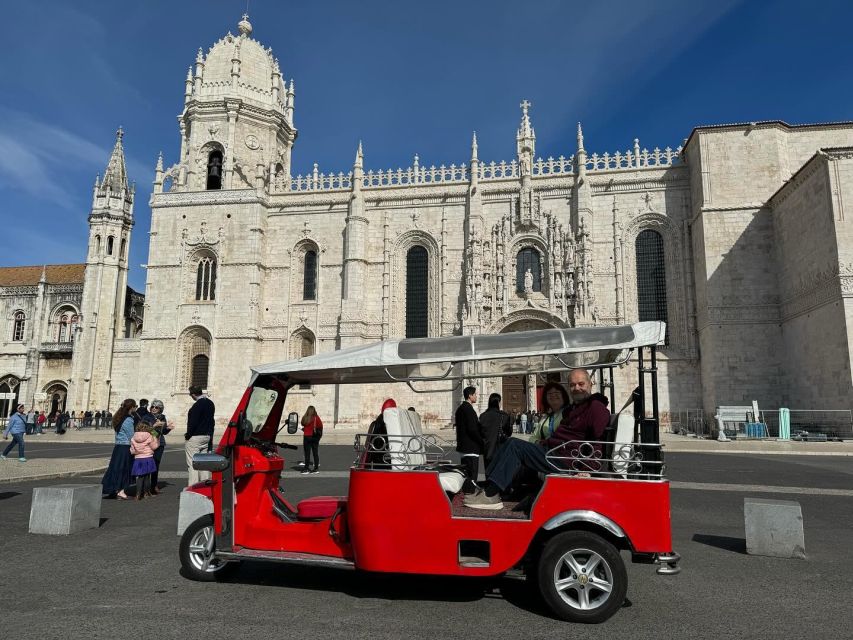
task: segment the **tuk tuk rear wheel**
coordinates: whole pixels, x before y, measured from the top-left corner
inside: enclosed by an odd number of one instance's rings
[[[586,531],[568,531],[557,535],[547,542],[539,559],[536,575],[541,594],[553,613],[564,620],[587,623],[600,623],[610,618],[623,604],[627,590],[627,574],[624,563],[617,548],[599,535]]]
[[[227,562],[213,557],[215,549],[215,536],[213,515],[208,514],[199,518],[189,525],[182,536],[179,547],[179,556],[185,577],[198,581],[208,581],[223,580],[232,575],[240,567],[238,562]]]

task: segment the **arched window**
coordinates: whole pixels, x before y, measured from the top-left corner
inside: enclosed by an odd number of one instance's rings
[[[95,251],[96,255],[100,255],[101,247],[101,237],[99,234],[95,236]]]
[[[523,249],[517,254],[516,265],[516,289],[517,293],[523,293],[525,290],[525,279],[527,270],[530,270],[532,278],[532,291],[537,292],[541,292],[541,264],[539,252],[535,249],[528,247]]]
[[[127,242],[125,238],[122,238],[120,248],[120,258],[123,259],[125,258],[126,250],[126,244]]]
[[[180,373],[178,377],[182,387],[185,388],[190,385],[199,385],[203,390],[209,386],[209,375],[211,360],[211,334],[201,326],[194,326],[185,330],[179,340],[179,353]]]
[[[303,328],[292,333],[290,344],[290,356],[293,358],[302,358],[314,355],[315,351],[315,339],[313,333],[307,329]],[[299,389],[305,390],[311,388],[311,384],[300,384]]]
[[[12,341],[23,341],[25,328],[26,317],[24,311],[17,311],[13,317],[13,322]]]
[[[305,252],[304,261],[303,286],[303,300],[316,300],[317,270],[317,252],[313,250],[309,250]]]
[[[429,277],[428,253],[425,247],[416,244],[408,250],[406,261],[406,338],[428,337],[429,289],[428,285]]]
[[[219,190],[222,186],[222,175],[223,155],[221,151],[217,150],[212,150],[208,157],[206,186],[207,190]]]
[[[199,260],[197,268],[196,289],[195,299],[200,301],[215,300],[216,272],[216,260],[208,256]]]
[[[13,376],[8,376],[0,381],[0,394],[14,394],[14,398],[6,399],[5,396],[0,396],[0,418],[5,418],[9,417],[16,407],[18,403],[18,394],[20,386],[20,380]]]
[[[635,244],[636,256],[637,288],[638,316],[639,321],[667,321],[667,300],[664,247],[662,236],[658,232],[651,230],[644,230],[637,236]]]
[[[54,322],[57,326],[54,334],[56,342],[69,342],[74,340],[74,335],[79,319],[76,311],[67,307],[59,309],[56,313]]]
[[[114,236],[110,235],[107,240],[107,255],[113,255],[114,243]]]

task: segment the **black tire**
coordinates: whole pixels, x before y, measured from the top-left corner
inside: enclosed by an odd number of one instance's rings
[[[225,580],[234,574],[239,567],[239,562],[226,562],[215,559],[205,564],[206,552],[200,550],[201,545],[209,540],[213,533],[214,521],[212,515],[208,514],[199,518],[189,525],[182,536],[179,545],[179,556],[184,576],[192,580],[205,582]],[[211,546],[211,551],[215,551],[215,546]]]
[[[564,620],[585,623],[601,623],[610,618],[623,604],[627,591],[627,574],[624,563],[617,548],[598,534],[585,531],[569,531],[556,535],[547,542],[539,559],[535,574],[542,597],[554,614]],[[588,572],[587,567],[593,562],[592,571]]]

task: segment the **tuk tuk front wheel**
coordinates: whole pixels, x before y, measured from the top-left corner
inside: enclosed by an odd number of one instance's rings
[[[610,618],[623,604],[627,590],[627,571],[617,548],[599,535],[585,531],[568,531],[554,536],[545,546],[539,559],[536,574],[541,594],[553,613],[564,620],[587,623],[600,623]]]
[[[198,581],[208,581],[223,580],[234,573],[240,565],[236,562],[226,562],[214,557],[215,545],[215,536],[213,516],[209,514],[199,518],[189,525],[182,536],[179,547],[179,554],[182,568],[186,577]]]

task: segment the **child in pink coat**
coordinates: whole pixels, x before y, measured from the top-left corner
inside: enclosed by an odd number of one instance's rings
[[[141,420],[135,427],[135,432],[130,443],[130,451],[134,458],[131,474],[136,478],[136,500],[142,500],[146,492],[146,481],[149,485],[147,495],[151,497],[150,477],[156,470],[156,464],[153,458],[154,452],[159,447],[159,439],[154,437],[149,431],[149,426]]]

